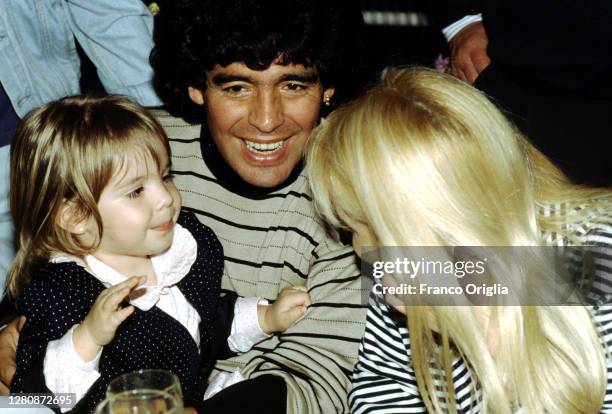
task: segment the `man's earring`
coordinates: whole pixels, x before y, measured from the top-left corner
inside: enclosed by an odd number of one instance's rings
[[[325,94],[324,97],[323,101],[324,101],[325,106],[329,106],[328,107],[331,105],[331,99],[330,95]]]

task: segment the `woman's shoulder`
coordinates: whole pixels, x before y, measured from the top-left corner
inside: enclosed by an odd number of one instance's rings
[[[405,315],[402,314],[389,305],[381,295],[372,293],[369,298],[366,321],[366,335],[371,334],[377,342],[383,343],[390,347],[402,352],[403,355],[410,355],[410,342]]]
[[[594,304],[600,307],[612,304],[612,196],[605,196],[582,203],[569,203],[568,207],[580,219],[571,221],[567,225],[567,241],[563,244],[567,246],[569,266],[579,277],[581,289],[588,304]],[[605,308],[601,308],[601,312],[609,312]]]
[[[584,244],[606,246],[612,247],[612,196],[595,200],[586,205],[579,206],[585,210],[584,219],[576,225],[576,229],[582,236],[584,240]]]
[[[607,303],[595,306],[586,306],[589,312],[595,328],[599,334],[602,344],[606,350],[612,350],[612,302],[608,301]]]
[[[557,221],[560,233],[564,233],[565,239],[563,244],[598,245],[612,246],[612,193],[587,200],[573,201],[568,201],[564,203],[546,204],[538,204],[538,211],[540,216],[550,218]]]

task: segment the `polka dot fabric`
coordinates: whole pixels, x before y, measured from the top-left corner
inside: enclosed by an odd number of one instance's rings
[[[202,322],[199,327],[201,353],[188,331],[176,320],[157,307],[144,311],[137,309],[119,328],[113,341],[104,347],[99,364],[100,376],[77,406],[75,412],[92,412],[96,404],[103,399],[106,387],[112,378],[123,373],[140,369],[153,368],[167,369],[175,373],[180,379],[186,399],[202,400],[206,385],[206,380],[215,360],[215,355],[209,351],[218,348],[213,344],[215,336],[213,331],[223,269],[223,250],[213,231],[200,223],[192,214],[183,212],[179,218],[179,223],[192,233],[198,245],[197,257],[189,272],[177,285],[190,304],[198,311]],[[45,392],[40,389],[33,389],[35,381],[28,380],[42,376],[42,363],[48,342],[62,337],[73,325],[82,321],[104,287],[98,280],[75,263],[48,263],[39,268],[18,300],[18,310],[28,318],[20,337],[17,352],[17,370],[11,386],[12,393],[27,392]]]

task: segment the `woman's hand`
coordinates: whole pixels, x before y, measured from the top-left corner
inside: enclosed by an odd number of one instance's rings
[[[282,290],[279,294],[275,302],[271,305],[262,305],[258,306],[258,315],[259,323],[263,331],[267,333],[282,332],[286,330],[304,315],[308,307],[311,304],[309,295],[306,288],[302,286],[293,286]]]
[[[84,361],[92,361],[103,346],[107,345],[113,338],[118,327],[127,317],[133,313],[134,309],[132,305],[122,308],[120,306],[121,302],[137,287],[147,279],[143,276],[134,276],[121,283],[111,287],[101,292],[92,308],[82,323],[75,328],[73,338],[75,349]]]

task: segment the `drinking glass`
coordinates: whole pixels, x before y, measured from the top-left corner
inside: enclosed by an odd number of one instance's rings
[[[182,414],[183,412],[176,399],[168,393],[160,390],[142,389],[133,389],[135,390],[126,391],[113,394],[113,398],[108,398],[100,403],[96,409],[95,414]]]
[[[95,409],[94,414],[109,414],[111,413],[110,408],[110,402],[107,398],[98,404]]]
[[[147,370],[141,370],[124,374],[112,380],[107,388],[106,394],[107,398],[111,400],[124,393],[139,390],[158,390],[167,393],[174,398],[181,413],[183,405],[182,391],[178,377],[170,371],[158,369],[149,369]]]

